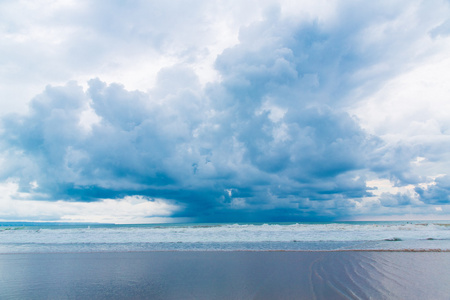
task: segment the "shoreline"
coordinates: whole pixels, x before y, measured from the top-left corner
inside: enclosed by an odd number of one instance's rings
[[[270,252],[307,253],[324,253],[347,252],[372,252],[401,253],[450,253],[450,249],[343,249],[321,250],[271,250],[273,249],[265,250],[246,250],[248,249],[240,250],[202,250],[189,249],[177,250],[170,249],[172,250],[140,250],[132,251],[134,250],[126,251],[74,251],[60,252],[56,251],[52,252],[0,252],[0,255],[32,254],[81,254],[85,253],[89,254],[102,253],[162,253],[166,252],[173,253],[184,253],[182,252],[193,253],[203,252],[210,253],[220,253],[241,252],[260,253]]]

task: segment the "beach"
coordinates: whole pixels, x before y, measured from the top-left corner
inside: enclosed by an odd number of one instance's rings
[[[375,1],[283,0],[245,1],[207,0],[184,1],[0,0],[0,300],[129,299],[212,299],[353,299],[450,300],[450,0]]]
[[[70,253],[30,253],[0,254],[0,299],[371,299],[450,299],[450,252],[362,251],[155,251],[148,252]]]

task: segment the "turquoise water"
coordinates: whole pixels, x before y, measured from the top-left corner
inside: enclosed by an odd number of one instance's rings
[[[435,221],[429,222],[419,221],[417,222],[343,222],[321,223],[244,223],[240,224],[216,223],[118,225],[112,224],[98,224],[0,223],[0,253],[40,253],[71,252],[119,252],[142,251],[165,251],[169,250],[180,251],[230,251],[241,250],[270,251],[283,250],[287,251],[348,250],[404,250],[445,251],[450,250],[450,221]]]

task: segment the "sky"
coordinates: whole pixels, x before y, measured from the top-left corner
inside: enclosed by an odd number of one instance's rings
[[[106,222],[111,223],[197,222],[282,222],[361,220],[449,220],[450,214],[450,2],[442,0],[337,1],[323,0],[239,0],[146,1],[140,0],[32,0],[0,1],[0,221]]]

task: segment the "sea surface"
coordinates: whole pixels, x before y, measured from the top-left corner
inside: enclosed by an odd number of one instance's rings
[[[323,223],[280,223],[236,224],[155,224],[133,225],[95,224],[40,224],[0,223],[0,254],[19,253],[80,253],[103,252],[140,252],[163,251],[326,251],[361,250],[442,251],[450,251],[450,221],[410,222],[345,222]]]

